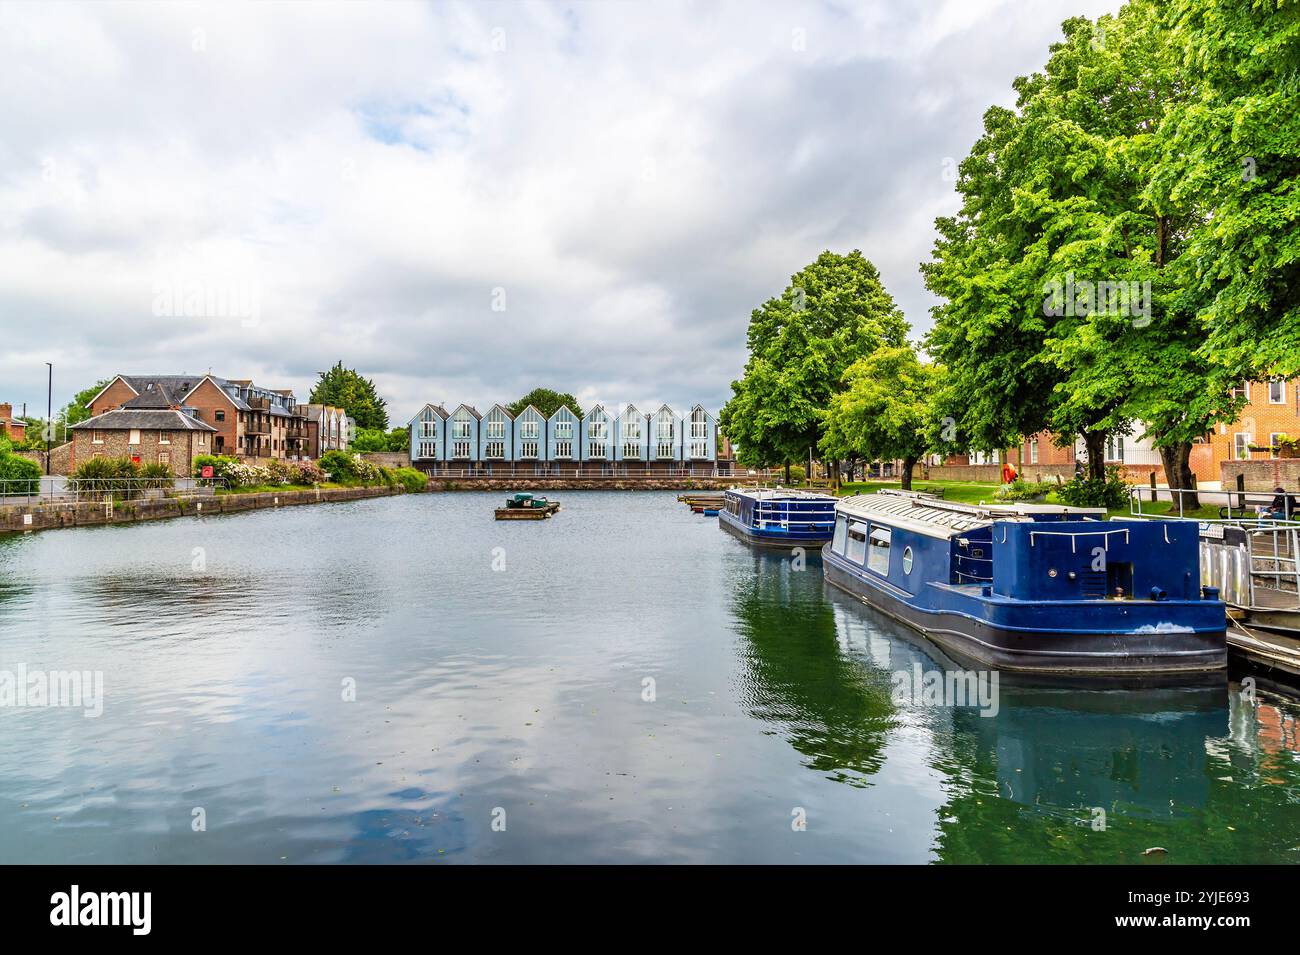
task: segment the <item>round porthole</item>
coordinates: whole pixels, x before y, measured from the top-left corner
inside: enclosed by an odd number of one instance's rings
[[[902,568],[905,574],[910,574],[913,564],[913,555],[912,548],[909,546],[904,549],[902,560]]]

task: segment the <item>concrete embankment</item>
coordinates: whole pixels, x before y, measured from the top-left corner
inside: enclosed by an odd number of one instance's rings
[[[297,489],[259,493],[214,495],[202,497],[128,501],[116,503],[38,501],[0,506],[0,532],[13,531],[21,532],[64,527],[127,523],[185,516],[227,514],[260,509],[381,497],[404,493],[400,487],[359,487],[353,488]]]
[[[429,491],[483,490],[512,491],[617,490],[724,490],[743,482],[739,477],[629,478],[599,478],[547,477],[516,475],[471,478],[430,476],[428,486]]]

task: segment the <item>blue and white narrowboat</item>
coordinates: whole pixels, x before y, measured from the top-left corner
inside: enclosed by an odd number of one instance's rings
[[[1106,520],[1104,510],[1033,504],[965,505],[907,492],[882,492],[839,500],[833,538],[822,550],[825,580],[922,633],[954,657],[999,669],[1069,674],[1159,675],[1223,669],[1226,665],[1226,610],[1216,587],[1201,588],[1197,522],[1172,520]]]
[[[724,529],[751,544],[782,547],[813,545],[819,546],[830,539],[834,528],[836,498],[829,495],[791,489],[744,489],[732,488],[725,493],[718,521]]]

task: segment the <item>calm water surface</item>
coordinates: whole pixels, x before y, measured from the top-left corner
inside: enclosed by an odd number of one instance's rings
[[[904,629],[824,587],[816,558],[802,572],[780,557],[757,555],[665,493],[565,493],[560,515],[548,522],[493,522],[497,494],[435,494],[119,527],[66,530],[0,538],[0,669],[103,671],[104,714],[93,719],[71,708],[0,708],[0,862],[1148,862],[1142,850],[1162,845],[1170,862],[1300,862],[1300,708],[1265,694],[1250,704],[1226,681],[1204,688],[1093,692],[1001,685],[999,713],[891,701],[891,673],[941,665]],[[791,828],[797,809],[807,816],[806,831]],[[206,831],[193,831],[196,808],[206,816]]]

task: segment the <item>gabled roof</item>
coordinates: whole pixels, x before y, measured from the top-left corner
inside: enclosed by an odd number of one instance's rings
[[[626,416],[627,412],[631,411],[635,411],[638,415],[640,414],[639,409],[636,408],[634,404],[628,403],[624,409],[620,412],[620,416]]]
[[[592,416],[595,412],[599,411],[608,417],[610,413],[601,403],[596,403],[591,407],[583,417],[583,421]]]
[[[451,416],[453,416],[461,410],[463,409],[467,411],[477,420],[481,420],[482,417],[479,413],[473,406],[463,403],[462,403],[453,411]]]
[[[449,417],[447,411],[440,405],[430,403],[426,403],[407,423],[408,427],[417,420],[419,420],[426,410],[432,410],[440,417],[445,420]]]
[[[516,418],[521,417],[526,413],[531,410],[535,415],[543,420],[547,420],[546,416],[541,413],[534,405],[530,404],[522,410]]]
[[[515,417],[509,410],[507,407],[499,403],[497,403],[490,408],[487,414],[490,415],[493,411],[500,410],[505,415],[507,419],[513,421]]]
[[[708,418],[712,419],[715,417],[702,404],[696,403],[689,409],[689,413],[692,413],[696,410],[702,410]]]
[[[665,403],[660,406],[655,413],[656,417],[661,411],[667,410],[672,417],[677,417],[676,413]]]
[[[553,420],[559,415],[561,411],[566,411],[575,420],[581,420],[580,416],[573,411],[565,404],[561,404],[552,414],[548,420]]]
[[[165,384],[151,382],[146,384],[143,390],[134,397],[123,403],[122,408],[134,410],[168,410],[179,406],[179,402],[175,400]]]

